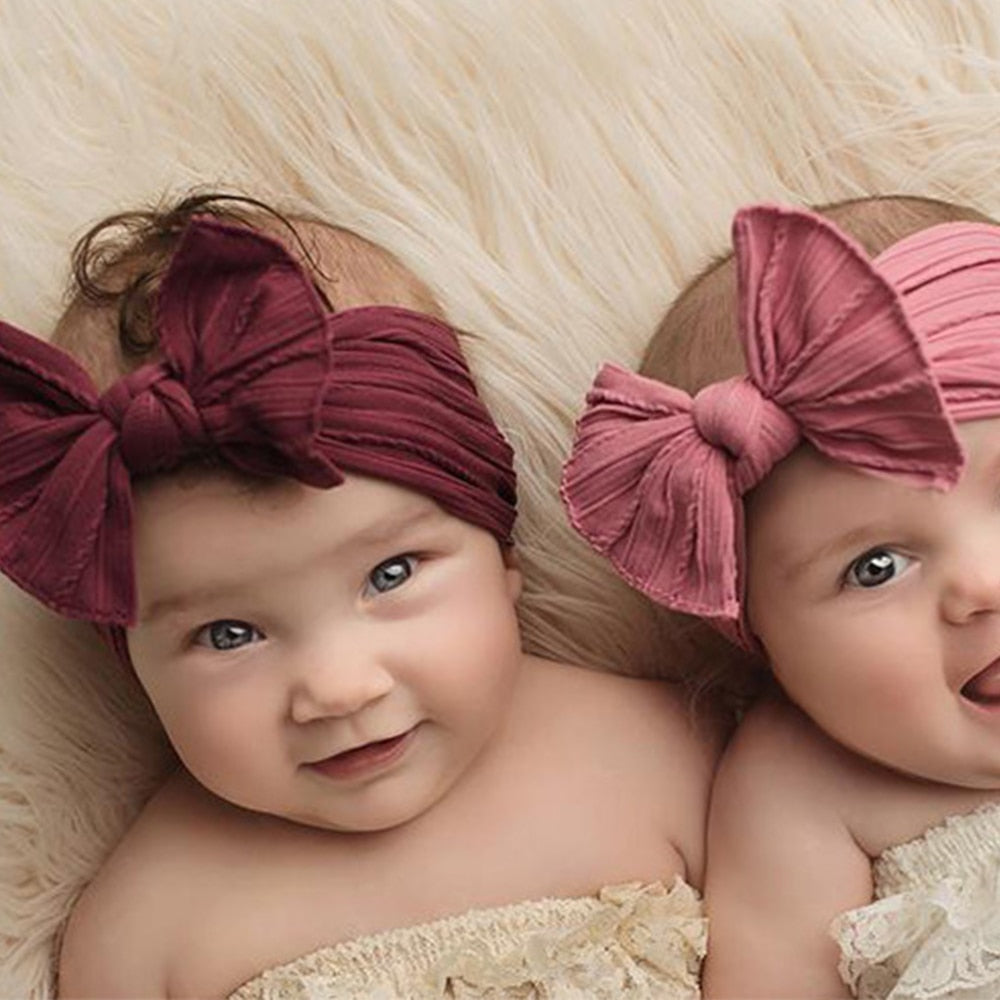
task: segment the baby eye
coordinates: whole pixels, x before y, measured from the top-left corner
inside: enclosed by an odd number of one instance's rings
[[[370,596],[390,591],[402,585],[412,576],[416,566],[416,560],[414,556],[404,555],[390,558],[377,565],[368,575],[365,585],[365,595]]]
[[[200,629],[195,636],[194,643],[201,646],[205,646],[216,650],[223,651],[239,648],[249,643],[263,638],[263,634],[251,624],[243,621],[226,619],[212,622]]]
[[[912,562],[911,558],[884,547],[868,551],[853,562],[848,568],[845,579],[848,586],[866,588],[873,588],[883,585],[901,574]]]

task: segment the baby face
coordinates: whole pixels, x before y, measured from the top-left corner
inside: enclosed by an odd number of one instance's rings
[[[969,461],[959,484],[948,493],[912,488],[833,464],[809,449],[801,449],[780,465],[749,499],[747,511],[748,611],[752,627],[763,643],[777,679],[792,700],[835,740],[892,768],[951,784],[982,788],[1000,787],[1000,418],[959,425],[959,433]]]
[[[333,490],[316,490],[291,481],[255,490],[224,476],[157,482],[137,491],[135,541],[140,617],[128,640],[135,669],[184,765],[207,789],[239,806],[320,827],[346,831],[382,830],[415,818],[439,800],[487,750],[509,707],[522,659],[515,609],[521,578],[489,533],[447,514],[430,499],[386,482],[352,476]]]

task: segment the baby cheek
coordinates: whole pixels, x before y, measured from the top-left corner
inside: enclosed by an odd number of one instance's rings
[[[875,719],[877,727],[884,727],[886,718],[898,714],[910,714],[927,695],[920,681],[921,657],[918,649],[904,637],[890,638],[887,630],[875,628],[852,631],[841,622],[840,627],[830,632],[818,630],[811,641],[792,654],[797,662],[788,683],[789,688],[802,687],[818,716],[823,715],[823,721],[852,729],[865,726],[867,720]]]
[[[192,771],[205,772],[227,767],[229,759],[245,755],[274,723],[263,718],[263,704],[252,687],[203,685],[185,691],[179,696],[175,695],[164,707],[161,717],[171,741],[181,757]]]
[[[498,699],[505,698],[515,679],[522,659],[518,623],[512,607],[468,600],[450,605],[447,614],[426,617],[417,625],[410,623],[401,659],[409,664],[407,672],[413,682],[421,687],[424,697],[440,705],[461,703],[467,713],[493,709]]]

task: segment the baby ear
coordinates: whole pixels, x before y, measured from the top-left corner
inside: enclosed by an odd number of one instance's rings
[[[523,586],[523,578],[520,559],[518,553],[513,545],[501,546],[501,553],[507,577],[507,588],[512,603],[517,601],[521,594]]]

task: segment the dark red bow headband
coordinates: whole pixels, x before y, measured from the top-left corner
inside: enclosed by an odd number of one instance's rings
[[[447,511],[509,542],[515,516],[515,482],[511,451],[478,396],[452,329],[431,317],[392,306],[328,313],[307,275],[279,242],[249,229],[199,217],[187,226],[158,295],[156,326],[164,361],[139,368],[99,395],[87,373],[66,353],[9,325],[0,323],[0,570],[56,612],[98,623],[124,626],[134,623],[136,602],[132,547],[131,477],[169,471],[188,459],[211,454],[238,471],[257,476],[291,477],[316,488],[334,487],[348,470],[392,481],[430,496]]]

